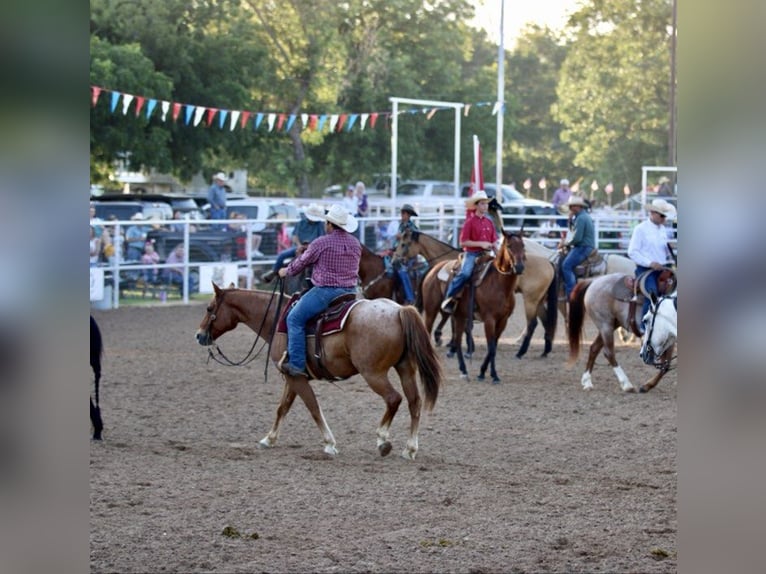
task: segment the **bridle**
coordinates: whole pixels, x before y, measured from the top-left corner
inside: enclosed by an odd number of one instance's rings
[[[666,299],[674,299],[673,303],[677,306],[677,297],[670,295],[661,296],[657,302],[652,304],[652,308],[650,313],[651,317],[648,327],[644,336],[644,342],[640,353],[642,360],[648,363],[647,358],[654,357],[654,361],[650,363],[664,374],[676,367],[670,364],[677,358],[677,354],[665,360],[661,359],[662,355],[655,350],[651,342],[656,320],[661,303]]]
[[[215,309],[208,311],[209,319],[206,327],[204,331],[207,339],[213,342],[208,348],[208,362],[212,359],[218,363],[225,366],[243,366],[249,364],[258,357],[267,345],[270,351],[284,297],[284,282],[280,277],[274,287],[260,325],[256,332],[256,336],[250,349],[242,359],[237,361],[230,359],[220,348],[210,335],[210,329],[217,317],[216,312],[225,294],[225,290],[215,297]],[[276,316],[272,326],[271,332],[268,338],[260,336],[270,309],[278,287],[279,295],[277,302]],[[264,339],[263,343],[259,349],[255,351],[259,338]],[[267,360],[265,372],[268,366]]]
[[[493,265],[498,273],[505,276],[517,274],[516,269],[517,258],[510,249],[510,239],[517,236],[521,241],[521,235],[512,232],[508,234],[504,234],[504,239],[501,248],[505,250],[511,262],[510,269],[506,271],[502,270],[498,266],[497,256],[493,264]]]

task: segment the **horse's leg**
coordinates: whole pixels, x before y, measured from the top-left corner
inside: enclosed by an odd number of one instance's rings
[[[334,437],[325,419],[314,392],[308,381],[305,377],[301,376],[294,377],[290,376],[286,376],[287,385],[291,386],[292,389],[304,402],[321,433],[324,446],[324,452],[330,455],[334,455],[338,454]]]
[[[435,346],[441,346],[442,342],[442,331],[445,324],[450,316],[444,313],[440,313],[440,321],[436,328],[434,332],[434,342]]]
[[[604,356],[612,367],[620,385],[622,391],[627,392],[635,392],[635,389],[623,369],[617,362],[614,345],[614,331],[607,328],[601,332],[600,336],[602,340]],[[591,370],[595,361],[595,357],[592,350],[588,360],[589,370]]]
[[[585,370],[581,378],[581,384],[584,390],[591,390],[593,387],[591,374],[596,358],[603,347],[604,343],[600,333],[593,342],[590,348]]]
[[[524,333],[524,337],[521,343],[521,345],[515,356],[520,360],[528,350],[531,339],[538,323],[537,319],[536,314],[533,314],[531,318],[527,314],[527,324]]]
[[[500,380],[497,374],[495,366],[495,360],[498,340],[494,337],[488,338],[487,342],[488,352],[481,366],[480,373],[478,380],[483,381],[485,378],[485,373],[488,366],[490,369],[490,375],[492,380],[492,384],[499,384]]]
[[[402,398],[400,394],[394,389],[389,380],[387,374],[387,370],[379,371],[370,371],[364,370],[359,373],[374,392],[384,399],[386,405],[386,409],[376,431],[377,439],[377,447],[381,456],[385,456],[389,454],[392,448],[389,438],[391,424],[399,408]],[[414,372],[411,365],[405,364],[397,364],[396,369],[403,381],[406,376],[408,367],[410,376],[414,377]]]
[[[407,400],[411,419],[410,430],[410,435],[405,448],[400,455],[407,460],[414,460],[418,449],[418,436],[421,408],[421,400],[417,384],[416,373],[414,366],[409,361],[404,364],[400,364],[395,367],[399,375],[403,391]]]
[[[100,411],[100,407],[95,405],[94,404],[92,399],[89,399],[90,405],[90,419],[93,426],[93,440],[102,440],[102,436],[103,424]]]
[[[656,386],[669,369],[668,368],[671,359],[675,349],[675,345],[671,345],[660,357],[664,365],[649,381],[639,388],[639,392],[642,393],[648,392]]]
[[[262,439],[258,443],[259,447],[270,448],[274,446],[279,436],[280,424],[289,411],[296,397],[296,393],[292,389],[289,384],[285,383],[282,396],[277,411],[276,418],[269,433]]]

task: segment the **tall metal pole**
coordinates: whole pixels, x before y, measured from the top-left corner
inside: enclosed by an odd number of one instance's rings
[[[669,142],[669,165],[673,166],[677,166],[677,155],[676,151],[677,143],[677,120],[676,97],[676,50],[677,28],[677,0],[673,0],[672,15],[672,28],[671,39],[670,62],[670,96],[669,100],[670,110]]]
[[[502,202],[502,192],[501,194],[502,176],[503,130],[504,122],[504,28],[504,10],[505,0],[501,0],[500,5],[500,32],[498,54],[497,107],[497,131],[496,154],[496,195],[497,201]]]

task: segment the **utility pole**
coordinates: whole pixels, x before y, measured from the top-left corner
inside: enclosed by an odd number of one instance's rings
[[[497,106],[497,129],[496,152],[496,197],[497,201],[502,202],[502,167],[504,112],[504,27],[504,10],[505,0],[501,0],[500,5],[500,31],[498,55]]]

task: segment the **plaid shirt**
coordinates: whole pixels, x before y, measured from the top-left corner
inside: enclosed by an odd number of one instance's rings
[[[334,229],[330,233],[312,241],[304,253],[291,261],[287,268],[287,274],[292,276],[297,274],[310,265],[314,266],[311,279],[315,286],[332,287],[356,287],[358,279],[358,272],[361,255],[361,244],[355,236],[340,229]]]

